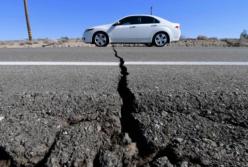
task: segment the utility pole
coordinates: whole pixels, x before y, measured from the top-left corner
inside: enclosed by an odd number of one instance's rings
[[[150,15],[153,15],[153,6],[151,6],[150,9]]]
[[[32,40],[32,34],[30,22],[29,17],[28,11],[28,7],[27,0],[24,0],[24,4],[25,14],[27,27],[28,35],[30,43]]]

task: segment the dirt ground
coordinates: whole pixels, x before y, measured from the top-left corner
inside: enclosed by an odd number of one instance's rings
[[[38,48],[47,47],[58,48],[79,47],[94,47],[94,45],[84,43],[81,39],[77,38],[79,39],[57,39],[59,40],[41,39],[35,40],[31,42],[23,40],[3,41],[0,41],[0,48]],[[183,39],[177,42],[173,42],[166,47],[239,47],[243,47],[248,46],[248,42],[247,39],[224,39],[220,40],[213,38],[214,39],[210,38],[206,39]],[[129,47],[136,46],[145,46],[141,44],[125,44],[122,46],[131,46]]]

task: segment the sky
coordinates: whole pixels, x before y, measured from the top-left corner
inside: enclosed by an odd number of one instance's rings
[[[56,39],[67,36],[67,37],[74,38],[81,37],[85,28],[97,25],[112,23],[125,16],[133,14],[150,14],[150,6],[153,6],[153,13],[172,22],[181,23],[182,35],[185,37],[196,37],[199,35],[205,35],[209,37],[228,38],[239,38],[240,33],[245,29],[248,29],[248,0],[28,0],[28,4],[31,24],[33,34],[33,38],[47,38]],[[23,0],[1,0],[0,9],[0,40],[27,39],[27,34],[23,3]]]

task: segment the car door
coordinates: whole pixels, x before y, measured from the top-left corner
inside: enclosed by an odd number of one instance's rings
[[[137,24],[136,31],[137,31],[136,34],[137,42],[143,43],[150,42],[151,42],[151,38],[155,31],[157,31],[159,23],[160,22],[156,19],[152,17],[148,16],[141,16],[141,22],[138,26]]]
[[[121,26],[116,26],[120,29],[117,29],[119,31],[114,32],[116,33],[116,36],[121,37],[116,41],[127,43],[143,43],[152,42],[152,35],[156,32],[158,28],[159,22],[158,20],[152,17],[148,16],[133,16],[121,21]],[[125,30],[126,31],[121,31],[119,30],[124,28]]]
[[[142,24],[141,23],[141,17],[139,16],[135,16],[135,22],[131,25],[129,27],[129,38],[130,36],[129,41],[131,43],[141,43],[142,41],[143,36],[144,32],[143,31],[144,29]]]
[[[113,25],[111,29],[108,33],[111,39],[111,42],[114,43],[126,43],[135,42],[135,40],[137,37],[137,30],[136,28],[139,23],[140,23],[138,19],[140,17],[134,16],[129,16],[131,17],[127,17],[121,20],[117,24]]]

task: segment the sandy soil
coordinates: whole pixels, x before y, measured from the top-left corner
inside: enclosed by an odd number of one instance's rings
[[[35,40],[32,42],[27,41],[23,40],[9,41],[0,41],[0,48],[33,48],[50,47],[87,47],[85,46],[90,47],[91,45],[85,43],[78,39],[62,40],[57,40],[44,39],[40,40]]]
[[[9,41],[0,41],[0,48],[34,48],[49,47],[56,48],[81,47],[94,47],[94,45],[84,43],[82,40],[78,39],[68,39],[70,40],[62,39],[57,40],[43,39],[38,39],[40,40],[35,40],[32,42],[27,41],[23,40]],[[201,39],[203,40],[195,39],[185,39],[181,40],[178,42],[174,42],[170,44],[169,43],[169,47],[237,47],[241,46],[243,47],[248,46],[248,40],[246,39],[221,39],[223,40],[214,39],[208,38],[210,39]],[[131,46],[129,47],[136,46],[145,46],[141,44],[124,44],[124,46]]]

